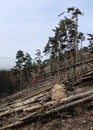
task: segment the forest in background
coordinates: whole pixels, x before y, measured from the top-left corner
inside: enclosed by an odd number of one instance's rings
[[[37,49],[36,52],[34,60],[29,53],[23,54],[25,53],[21,50],[18,50],[16,54],[16,66],[10,70],[1,70],[0,73],[0,97],[4,97],[8,95],[12,94],[25,88],[27,83],[30,81],[33,86],[40,78],[42,74],[49,73],[56,70],[70,65],[74,65],[79,62],[86,60],[92,59],[93,57],[93,34],[87,33],[87,35],[83,32],[79,32],[78,30],[79,24],[78,26],[79,16],[82,16],[83,14],[79,9],[74,7],[71,7],[66,9],[68,10],[64,13],[62,13],[59,15],[57,16],[63,16],[62,20],[59,21],[58,26],[53,29],[54,35],[53,37],[49,37],[48,41],[43,50],[43,52],[40,51],[42,50]],[[87,45],[84,44],[86,43]]]

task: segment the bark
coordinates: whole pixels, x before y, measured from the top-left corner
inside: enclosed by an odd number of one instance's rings
[[[44,100],[48,100],[50,98],[49,92],[41,94],[31,98],[30,99],[26,100],[24,102],[20,102],[15,104],[13,104],[9,106],[6,109],[4,109],[4,112],[3,109],[1,111],[3,111],[3,112],[0,113],[0,117],[5,116],[5,115],[8,115],[14,112],[23,111],[25,109],[29,107],[32,109],[32,108],[35,109],[38,108],[37,102],[38,102],[39,99],[40,98],[42,97],[43,98],[43,102]],[[33,106],[31,104],[33,104]],[[36,104],[35,106],[34,104]],[[36,102],[36,103],[33,103]],[[44,98],[43,97],[44,97]],[[37,105],[37,106],[36,105]],[[31,107],[32,106],[32,107]]]
[[[88,101],[93,100],[93,95],[91,95],[86,97],[85,97],[81,99],[79,99],[70,103],[68,103],[64,105],[62,105],[56,108],[52,109],[48,111],[43,112],[45,113],[40,112],[42,113],[38,113],[38,111],[30,114],[31,115],[25,116],[27,117],[22,118],[18,121],[13,124],[8,125],[4,127],[0,128],[0,130],[4,130],[8,128],[12,128],[17,127],[20,125],[21,125],[30,121],[34,121],[39,119],[42,118],[50,116],[52,116],[50,115],[56,113],[61,112],[66,109],[72,107],[70,108],[74,107],[78,106],[77,105]]]
[[[54,106],[58,106],[62,104],[71,102],[78,99],[86,97],[93,94],[93,90],[91,91],[90,91],[82,93],[72,96],[61,99],[58,103],[58,101],[51,101],[46,103],[45,102],[43,106],[43,102],[41,103],[39,103],[33,104],[33,107],[30,103],[30,105],[28,103],[27,105],[25,101],[24,105],[20,106],[16,105],[16,108],[15,105],[14,106],[12,105],[13,106],[9,109],[5,111],[0,113],[0,117],[8,115],[14,112],[23,111],[36,111],[34,110],[39,109],[44,107],[48,107],[50,105],[51,107],[51,104],[54,108]],[[29,103],[31,101],[27,102]]]

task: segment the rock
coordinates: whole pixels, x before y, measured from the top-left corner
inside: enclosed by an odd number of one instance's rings
[[[65,88],[64,84],[59,85],[61,84],[55,84],[51,91],[51,97],[53,101],[60,100],[65,97],[66,97],[65,91],[64,86]]]

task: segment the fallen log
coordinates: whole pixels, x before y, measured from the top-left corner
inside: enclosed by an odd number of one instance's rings
[[[75,86],[76,85],[80,85],[78,84],[82,83],[86,81],[90,81],[88,80],[93,79],[93,75],[87,75],[89,76],[80,77],[82,78],[78,79],[79,80],[72,84]]]
[[[30,97],[30,98],[18,103],[12,104],[10,107],[14,108],[25,105],[27,104],[36,102],[38,99],[44,96],[44,97],[49,94],[49,92],[45,92],[45,93],[37,95],[33,97]]]
[[[93,70],[88,72],[82,77],[84,77],[88,76],[93,75]]]
[[[52,115],[50,114],[54,114],[60,112],[61,112],[66,109],[72,107],[70,108],[74,107],[78,106],[77,105],[88,101],[93,100],[93,95],[90,95],[90,96],[82,98],[83,99],[79,99],[70,103],[63,105],[60,106],[56,108],[52,109],[48,111],[46,111],[42,113],[42,111],[40,112],[41,111],[34,112],[32,115],[32,113],[29,115],[25,117],[20,119],[20,120],[13,124],[8,125],[1,128],[0,129],[1,130],[6,130],[8,128],[12,128],[17,127],[21,125],[30,121],[31,123],[31,121],[35,121],[39,119],[40,121],[40,118],[44,118],[50,116]]]
[[[28,105],[30,104],[25,104],[22,106],[14,107],[13,109],[13,107],[5,111],[0,113],[0,117],[8,115],[14,112],[23,111],[27,111],[25,110],[30,111],[34,111],[38,108],[39,109],[43,107],[45,107],[50,105],[54,106],[53,107],[57,105],[57,106],[62,104],[65,103],[63,104],[71,102],[78,99],[86,97],[93,94],[93,90],[87,92],[85,92],[75,95],[67,97],[62,99],[58,102],[59,101],[51,101],[46,103],[42,105],[38,102],[38,103],[32,105],[34,106]]]
[[[5,107],[5,109],[8,105],[8,107],[13,104],[16,104],[17,102],[21,102],[33,97],[38,95],[39,94],[43,93],[45,91],[49,91],[51,88],[50,82],[49,84],[50,86],[48,88],[48,86],[44,88],[43,89],[38,91],[39,92],[35,92],[29,96],[28,96],[25,98],[19,99],[21,100],[16,100],[12,102],[10,101],[4,104],[0,107],[0,109]],[[12,96],[10,96],[8,97],[12,99]],[[44,86],[43,85],[43,87],[44,87]],[[42,87],[41,86],[41,88],[42,88]],[[16,97],[16,94],[15,95]]]
[[[93,90],[89,90],[91,91],[84,92],[74,95],[61,99],[61,102],[68,102],[78,99],[88,96],[91,96],[89,95],[93,94]]]
[[[21,103],[17,103],[10,106],[10,107],[8,107],[9,108],[3,111],[3,109],[2,110],[3,112],[0,113],[0,117],[5,116],[5,115],[8,115],[14,112],[22,111],[27,108],[30,107],[33,110],[35,109],[36,110],[36,108],[38,108],[38,104],[39,104],[40,107],[40,104],[39,103],[37,104],[37,101],[38,101],[37,99],[43,97],[44,96],[45,97],[46,96],[46,98],[45,99],[47,99],[48,97],[51,97],[47,95],[49,94],[49,92],[46,93],[45,94],[40,94],[40,95],[34,97],[28,100],[26,100],[27,101],[21,102]],[[33,104],[33,106],[32,105],[30,105],[31,103],[36,102],[36,103]],[[34,104],[36,104],[34,105]],[[33,106],[35,106],[33,107]],[[33,108],[33,109],[32,108]]]
[[[67,103],[69,103],[76,100],[81,99],[85,97],[89,96],[93,94],[93,90],[91,91],[85,92],[71,96],[64,98],[59,101],[51,101],[46,103],[42,105],[37,105],[34,107],[28,107],[23,110],[26,111],[31,111],[32,110],[36,107],[37,108],[45,107],[49,106],[54,107]],[[33,109],[32,109],[32,108],[33,108]]]

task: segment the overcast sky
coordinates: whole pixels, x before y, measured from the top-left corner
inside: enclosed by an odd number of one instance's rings
[[[57,26],[59,21],[62,17],[59,18],[58,15],[59,14],[67,9],[67,7],[69,7],[74,6],[78,8],[83,12],[84,12],[84,16],[80,16],[79,19],[79,30],[86,33],[89,32],[89,33],[93,33],[93,16],[92,18],[93,10],[93,0],[0,0],[0,60],[0,66],[7,65],[9,66],[10,62],[9,58],[13,59],[16,55],[16,52],[20,49],[24,51],[24,53],[28,52],[33,57],[37,49],[43,50],[44,47],[48,40],[48,37],[53,35],[52,29],[56,26]],[[8,61],[6,60],[7,58],[8,60]]]

